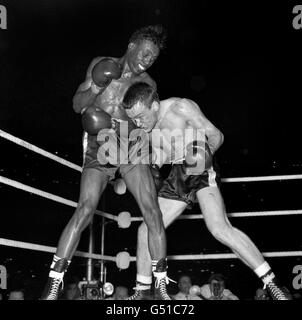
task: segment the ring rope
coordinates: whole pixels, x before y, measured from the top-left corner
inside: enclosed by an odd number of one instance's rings
[[[54,253],[56,252],[56,248],[54,247],[47,246],[34,244],[32,243],[24,242],[0,238],[0,245],[18,248],[34,250],[35,251],[40,251]],[[75,256],[86,258],[96,259],[99,260],[116,261],[116,258],[111,256],[95,254],[79,251],[75,251]]]
[[[69,200],[63,198],[44,191],[31,187],[16,181],[2,176],[0,176],[0,182],[5,184],[37,195],[72,207],[77,207],[77,203],[73,201]],[[269,211],[249,212],[245,212],[229,213],[228,216],[231,217],[242,217],[265,216],[274,216],[293,215],[297,215],[302,214],[302,210],[281,210],[277,211]],[[107,218],[113,220],[118,221],[118,217],[116,216],[102,211],[96,210],[95,213],[99,215]],[[196,215],[184,215],[177,218],[179,219],[203,219],[203,214],[198,214]],[[143,217],[131,217],[131,221],[143,221]]]
[[[298,174],[294,175],[286,175],[268,176],[250,177],[246,177],[228,178],[221,178],[222,182],[249,182],[266,181],[285,180],[289,180],[302,179],[302,174]]]
[[[215,259],[229,259],[238,258],[235,254],[231,253],[227,253],[225,254],[210,254],[180,255],[172,255],[167,257],[168,259],[173,260],[194,260]],[[301,257],[302,255],[302,251],[281,251],[279,252],[264,252],[261,254],[265,257],[293,257],[297,256]]]
[[[37,251],[40,251],[54,253],[56,252],[56,248],[48,246],[34,244],[32,243],[18,241],[0,238],[0,245]],[[167,257],[170,260],[198,260],[221,259],[228,259],[239,258],[235,254],[229,253],[223,254],[204,254],[182,255],[171,255]],[[266,252],[262,253],[264,257],[289,257],[302,256],[302,251],[281,251],[279,252]],[[76,251],[75,255],[81,257],[85,258],[89,258],[99,260],[116,261],[116,257],[109,256],[105,255],[93,254],[85,252],[80,251]],[[133,262],[136,261],[136,257],[131,256],[129,261]]]
[[[75,202],[47,192],[31,187],[14,180],[1,176],[0,177],[0,182],[7,185],[11,186],[24,191],[29,192],[34,194],[54,201],[60,203],[73,207],[77,207],[77,203]],[[109,219],[117,221],[117,217],[111,214],[101,211],[97,210],[94,212],[98,215],[103,216]]]
[[[60,163],[60,164],[64,165],[81,172],[83,168],[71,162],[57,156],[34,145],[27,142],[8,133],[0,129],[0,136],[8,140],[28,149],[32,151],[42,155],[48,158]]]
[[[228,218],[229,217],[252,217],[271,216],[275,216],[294,215],[298,215],[302,214],[302,210],[301,209],[299,210],[289,210],[269,211],[245,212],[227,213]],[[177,218],[177,219],[181,220],[202,219],[204,218],[202,214],[198,214],[194,215],[182,215]],[[130,221],[143,221],[143,217],[134,217],[130,219],[132,220]]]
[[[46,157],[58,162],[62,164],[78,171],[82,171],[82,167],[75,164],[57,156],[34,145],[12,135],[0,129],[0,136],[8,140],[26,148],[32,151],[40,154]],[[223,178],[222,177],[222,182],[249,182],[264,181],[287,180],[302,179],[302,174],[298,174],[294,175],[286,175],[270,176],[248,177]]]

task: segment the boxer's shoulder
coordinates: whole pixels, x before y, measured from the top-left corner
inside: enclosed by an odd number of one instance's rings
[[[172,98],[175,99],[172,103],[171,107],[176,114],[183,116],[194,116],[200,115],[200,108],[197,103],[190,99],[186,98]]]
[[[157,86],[155,80],[146,72],[144,72],[138,76],[137,81],[142,82],[144,82],[148,84],[154,88],[157,89]]]
[[[161,101],[161,105],[166,106],[164,107],[169,107],[170,110],[178,114],[181,113],[185,112],[191,109],[192,109],[192,102],[194,101],[185,98],[173,97]]]

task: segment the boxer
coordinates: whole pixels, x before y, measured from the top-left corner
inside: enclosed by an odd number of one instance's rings
[[[128,140],[128,135],[122,135],[119,130],[123,121],[130,124],[127,131],[129,134],[135,127],[132,121],[128,122],[128,118],[121,104],[125,92],[131,84],[138,82],[144,82],[155,88],[156,84],[145,71],[152,66],[164,45],[166,36],[163,28],[159,26],[148,26],[135,31],[130,39],[126,53],[121,58],[105,57],[98,57],[93,60],[87,70],[86,80],[80,85],[73,99],[73,108],[75,112],[81,114],[83,127],[85,131],[84,138],[84,163],[81,177],[80,194],[77,208],[61,235],[50,269],[48,281],[42,296],[42,300],[56,300],[60,292],[64,275],[69,265],[80,240],[81,233],[91,222],[101,195],[109,181],[114,178],[116,172],[118,169],[128,188],[135,198],[141,211],[148,229],[148,249],[153,260],[157,262],[155,277],[164,277],[166,268],[166,239],[153,178],[148,164],[133,164],[133,161],[126,163],[108,161],[104,154],[99,153],[100,148],[107,142],[99,139],[100,133],[105,132],[109,139],[109,150],[116,147],[117,143],[122,154],[131,153],[132,144],[124,150],[121,141]],[[165,283],[161,284],[161,299],[170,299],[166,293]]]
[[[252,269],[263,282],[273,299],[288,300],[289,298],[277,281],[275,275],[256,246],[246,234],[232,226],[227,216],[223,199],[219,189],[220,179],[213,157],[215,153],[222,144],[224,139],[223,135],[205,116],[195,102],[189,99],[173,98],[160,101],[156,93],[156,89],[145,83],[135,83],[125,93],[123,104],[127,114],[137,126],[143,129],[152,136],[152,147],[156,155],[155,163],[159,168],[165,163],[172,163],[171,171],[158,194],[160,208],[163,214],[164,226],[168,227],[185,209],[191,207],[193,203],[198,202],[207,227],[213,236],[219,241],[230,248],[248,267]],[[149,253],[147,243],[147,228],[143,222],[138,231],[137,260],[137,281],[135,294],[130,299],[141,299],[150,288],[152,280],[152,260]]]

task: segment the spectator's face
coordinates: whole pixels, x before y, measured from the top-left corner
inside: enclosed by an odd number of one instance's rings
[[[152,41],[148,40],[141,40],[134,43],[130,43],[128,47],[128,64],[131,71],[136,74],[140,74],[146,71],[154,62],[157,58],[159,54],[159,50],[158,46],[153,43]]]
[[[124,287],[117,287],[116,289],[115,296],[115,300],[124,300],[128,298],[128,289]]]
[[[185,276],[181,277],[178,283],[178,285],[180,292],[184,293],[185,294],[189,294],[189,291],[192,285],[191,280],[188,276]]]
[[[11,291],[9,295],[8,301],[9,300],[24,300],[24,295],[22,291]]]
[[[218,297],[222,295],[223,291],[225,288],[224,282],[223,281],[213,280],[212,280],[210,285],[212,294],[214,295],[212,296]]]

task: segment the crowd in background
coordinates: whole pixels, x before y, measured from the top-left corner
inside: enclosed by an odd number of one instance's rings
[[[234,294],[227,284],[229,280],[222,274],[214,273],[207,279],[206,283],[201,284],[197,283],[192,283],[192,277],[188,274],[181,274],[178,279],[177,284],[176,294],[174,285],[174,292],[168,292],[173,300],[246,300],[248,299],[241,299],[240,295]],[[64,288],[59,298],[61,300],[127,300],[132,289],[120,284],[113,284],[114,289],[112,293],[105,295],[101,286],[92,288],[83,286],[83,282],[77,277],[69,277],[64,286]],[[0,300],[38,300],[39,296],[35,295],[31,290],[31,288],[27,288],[25,283],[24,287],[20,285],[4,290],[0,290]],[[259,287],[255,292],[256,293],[247,300],[272,300],[265,288]],[[302,300],[302,295],[299,291],[292,295],[295,300]],[[150,296],[149,300],[157,300],[157,296]]]

